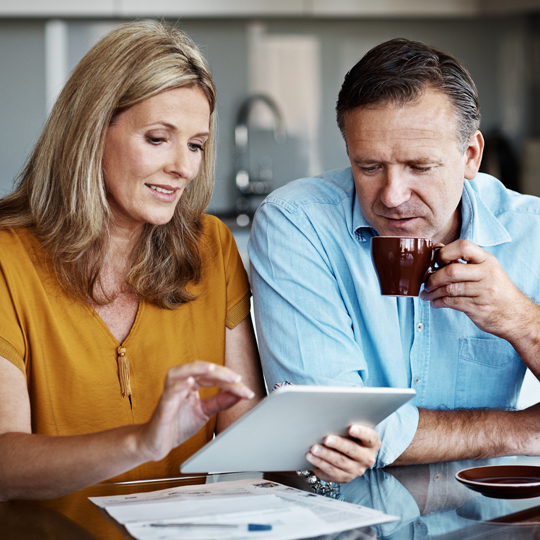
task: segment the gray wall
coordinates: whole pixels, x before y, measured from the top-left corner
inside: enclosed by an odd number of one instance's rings
[[[320,84],[321,104],[319,129],[312,137],[321,169],[326,170],[347,165],[342,139],[335,124],[334,113],[335,100],[344,74],[370,47],[384,40],[399,36],[425,41],[448,51],[462,60],[469,69],[478,86],[482,108],[482,128],[485,132],[496,127],[503,129],[518,150],[526,138],[539,130],[530,119],[538,112],[533,109],[535,87],[531,80],[529,60],[530,42],[540,24],[534,17],[515,17],[441,20],[264,20],[265,31],[268,36],[310,35],[316,38],[320,45]],[[11,189],[12,182],[38,135],[46,114],[44,43],[45,21],[0,21],[0,169],[0,192]],[[216,212],[232,211],[236,195],[232,181],[234,165],[233,130],[237,110],[249,87],[249,26],[253,21],[231,19],[223,20],[180,20],[180,24],[202,48],[209,60],[218,90],[219,139],[218,144],[216,187],[211,209]],[[68,21],[69,68],[73,67],[95,39],[99,21]],[[276,186],[308,172],[300,161],[295,161],[296,154],[284,146],[278,160],[280,173],[275,179]]]
[[[14,178],[23,164],[28,153],[37,139],[46,115],[44,44],[44,26],[41,22],[17,21],[0,21],[0,194],[5,193],[11,189]]]

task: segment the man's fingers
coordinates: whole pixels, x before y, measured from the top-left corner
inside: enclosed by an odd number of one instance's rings
[[[469,302],[473,302],[484,293],[484,288],[476,282],[460,282],[456,283],[451,283],[433,290],[422,294],[422,300],[434,302],[439,299],[460,299],[460,298]]]
[[[365,426],[359,425],[351,425],[348,431],[349,435],[357,439],[361,442],[363,446],[374,449],[378,451],[380,449],[381,443],[378,435],[376,431],[372,429]]]
[[[454,283],[468,282],[477,283],[486,277],[485,273],[486,269],[478,265],[459,263],[461,262],[453,262],[431,274],[426,284],[423,292],[427,294],[440,288],[448,285]]]
[[[312,447],[306,457],[322,474],[321,479],[337,482],[348,482],[364,473],[366,469],[374,465],[376,453],[380,447],[380,441],[376,432],[368,427],[354,425],[349,428],[349,435],[355,437],[358,441],[332,435],[325,438],[322,445],[318,443]]]
[[[336,462],[339,457],[337,453],[333,453],[327,450],[323,450],[321,455],[316,455],[312,452],[308,452],[306,456],[308,460],[314,467],[314,471],[317,476],[323,480],[341,483],[348,482],[363,473],[356,474],[352,471],[344,469],[338,466]],[[316,445],[313,447],[314,451],[318,451]]]
[[[368,462],[364,463],[357,462],[339,452],[332,450],[321,445],[314,445],[311,450],[306,456],[309,462],[323,474],[315,474],[324,480],[343,483],[348,482],[357,477],[362,475],[369,466]]]
[[[442,265],[447,265],[453,262],[462,261],[469,262],[475,264],[480,264],[490,257],[490,254],[472,242],[465,240],[459,240],[446,245],[440,249],[438,257]]]

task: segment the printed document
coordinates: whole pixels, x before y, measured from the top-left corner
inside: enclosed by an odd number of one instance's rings
[[[250,479],[191,486],[184,486],[146,493],[89,498],[93,503],[104,509],[134,537],[139,540],[172,540],[180,537],[184,540],[238,539],[255,540],[260,538],[276,540],[290,540],[324,535],[383,523],[399,519],[376,510],[329,498],[261,479]],[[270,530],[248,530],[248,524],[253,528],[265,528]]]

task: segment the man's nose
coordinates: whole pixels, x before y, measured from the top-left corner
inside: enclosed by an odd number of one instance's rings
[[[408,201],[411,195],[411,191],[403,172],[392,167],[389,167],[386,171],[384,183],[381,191],[380,198],[381,202],[388,208],[395,208]]]

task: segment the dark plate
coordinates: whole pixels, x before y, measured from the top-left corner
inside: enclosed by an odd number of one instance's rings
[[[480,493],[488,497],[506,499],[516,499],[537,497],[540,496],[540,466],[516,465],[495,465],[470,468],[459,471],[456,475],[456,479],[471,489]]]

